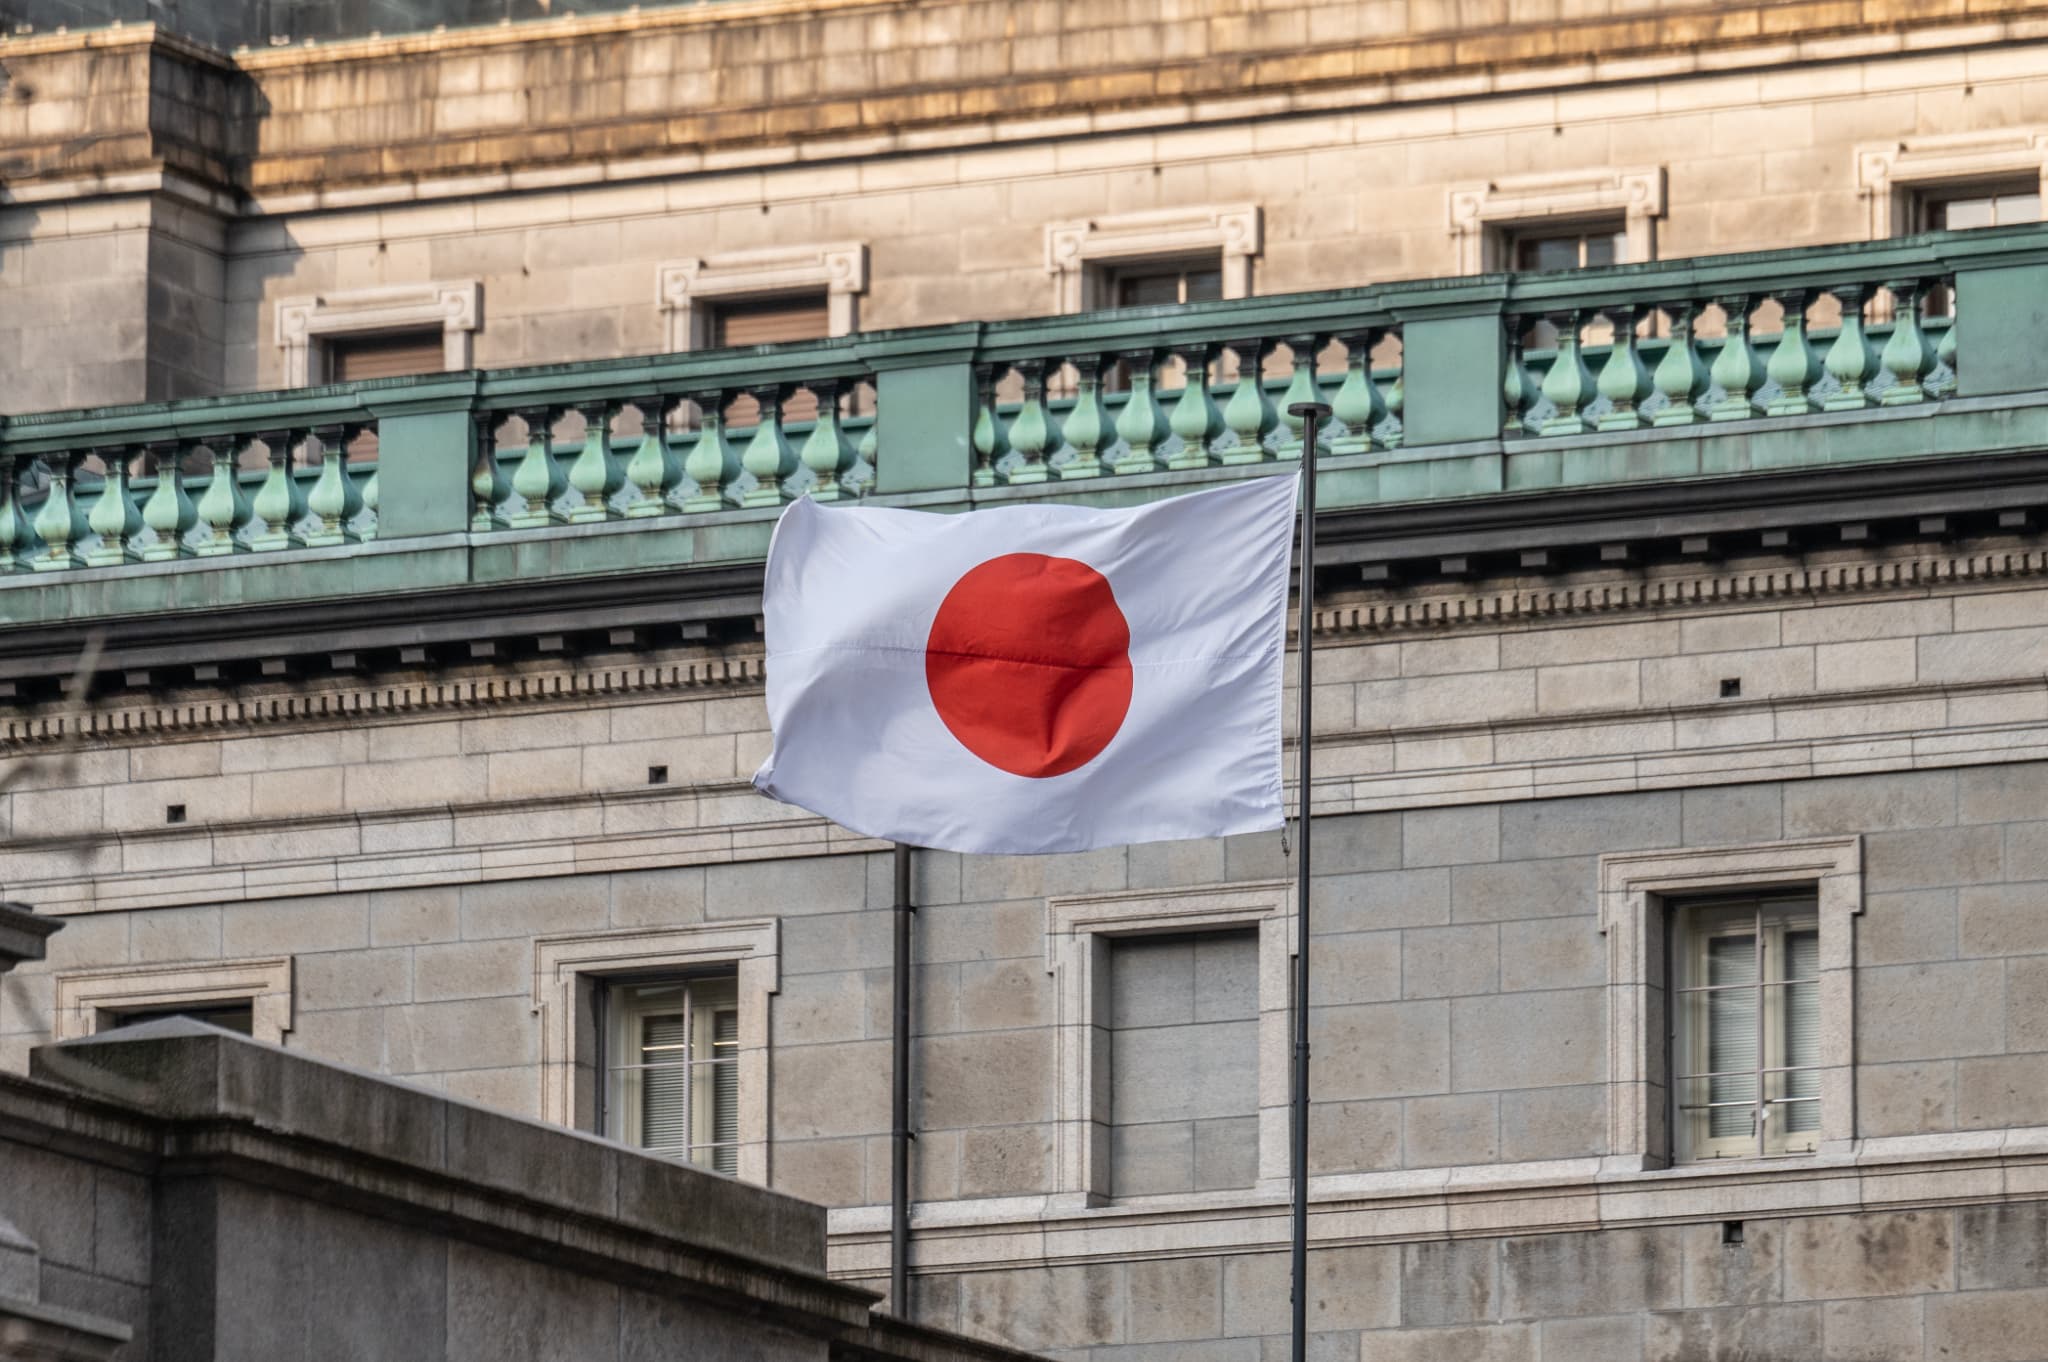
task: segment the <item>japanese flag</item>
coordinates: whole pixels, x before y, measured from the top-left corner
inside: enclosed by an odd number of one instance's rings
[[[954,515],[793,501],[778,522],[766,564],[767,698],[773,745],[753,784],[771,797],[806,808],[863,835],[937,849],[981,853],[1045,853],[1272,829],[1282,825],[1281,722],[1283,649],[1296,476],[1270,476],[1126,510],[1020,504]]]

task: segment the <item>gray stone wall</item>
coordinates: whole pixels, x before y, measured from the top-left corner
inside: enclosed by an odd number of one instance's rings
[[[1311,1251],[1311,1357],[1379,1362],[1686,1362],[1968,1359],[1972,1362],[2035,1362],[2048,1354],[2048,1203],[1905,1210],[1887,1214],[1786,1216],[1652,1228],[1357,1245]],[[1288,1356],[1288,1262],[1284,1252],[1208,1256],[973,1273],[920,1282],[921,1316],[977,1332],[999,1332],[1073,1362],[1275,1362]]]

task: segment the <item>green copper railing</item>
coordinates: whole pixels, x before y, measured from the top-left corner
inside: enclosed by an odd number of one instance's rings
[[[1303,433],[1286,408],[1316,393],[1329,402],[1323,504],[1333,507],[1902,457],[2033,439],[2015,423],[1987,423],[1972,401],[2048,391],[2048,226],[1930,235],[1878,243],[1539,275],[1492,275],[1049,319],[919,328],[800,343],[0,418],[0,622],[52,617],[19,588],[74,579],[199,573],[213,583],[114,592],[124,608],[155,609],[250,599],[203,569],[267,561],[293,564],[289,595],[380,589],[759,557],[777,507],[797,495],[951,508],[1022,495],[1116,503],[1298,459]],[[1970,424],[1968,433],[1900,439],[1897,418],[1938,413]],[[377,571],[319,569],[333,557],[378,560]]]

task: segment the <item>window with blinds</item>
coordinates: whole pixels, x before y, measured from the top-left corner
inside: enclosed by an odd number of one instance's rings
[[[827,297],[823,292],[722,304],[713,311],[713,347],[718,348],[767,344],[825,338],[829,333],[829,311]]]
[[[1178,261],[1160,261],[1101,266],[1105,304],[1114,308],[1180,304],[1222,299],[1222,268],[1219,254]]]
[[[602,1126],[608,1136],[659,1155],[731,1175],[738,1171],[738,1021],[736,977],[730,974],[610,985],[600,1001],[608,1015]]]
[[[1675,961],[1673,1059],[1678,1157],[1686,1161],[1813,1152],[1820,1128],[1819,1061],[1819,945],[1817,904],[1811,896],[1694,902],[1677,908],[1672,939]]]
[[[440,327],[412,331],[356,337],[334,337],[325,343],[329,382],[346,382],[440,372],[445,368],[444,336]]]
[[[1505,255],[1514,270],[1520,272],[1541,272],[1603,266],[1627,263],[1627,234],[1624,225],[1616,221],[1572,227],[1546,227],[1507,232]]]

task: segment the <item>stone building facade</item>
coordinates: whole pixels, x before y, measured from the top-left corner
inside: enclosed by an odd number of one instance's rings
[[[174,1010],[464,1100],[645,1144],[828,1207],[830,1273],[874,1287],[889,1269],[890,850],[757,798],[745,783],[765,751],[758,564],[778,502],[795,486],[951,509],[1045,495],[1113,504],[1285,464],[1287,431],[1252,406],[1131,422],[1166,351],[1220,389],[1254,357],[1306,384],[1333,337],[1356,384],[1330,453],[1318,628],[1312,1260],[1314,1355],[1336,1359],[2048,1359],[2047,623],[2044,234],[2000,224],[2038,210],[2048,111],[2040,8],[1722,7],[974,4],[707,7],[221,51],[161,29],[16,32],[1,43],[0,454],[14,499],[99,487],[90,540],[0,552],[1,888],[66,926],[0,985],[0,1064]],[[916,1321],[1088,1362],[1284,1356],[1289,841],[1279,834],[1038,859],[915,854],[911,1299]],[[251,482],[337,500],[218,524],[244,557],[168,506],[160,538],[114,515],[134,451],[170,485],[197,443],[231,471],[256,442]],[[1735,339],[1701,339],[1716,376],[1663,378],[1707,298],[1771,352],[1770,383],[1742,378]],[[691,480],[607,473],[646,432],[612,413],[657,389]],[[742,392],[763,412],[736,483],[703,424]],[[1867,325],[1891,384],[1836,334],[1815,392],[1798,326]],[[876,413],[866,453],[816,419],[858,377]],[[378,495],[337,451],[374,428]],[[681,1063],[692,1098],[671,1108],[645,1075]],[[1606,404],[1580,410],[1581,321]],[[1630,372],[1635,323],[1668,405]],[[1099,378],[1118,432],[1082,435]],[[1559,321],[1541,361],[1523,323]],[[60,684],[86,652],[91,697]]]

